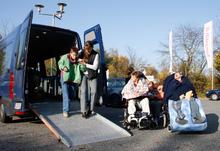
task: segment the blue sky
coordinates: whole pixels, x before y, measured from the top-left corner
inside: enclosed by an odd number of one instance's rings
[[[1,9],[0,18],[0,32],[2,29],[1,22],[9,22],[10,27],[15,26],[22,22],[25,17],[31,9],[34,9],[34,17],[33,21],[34,23],[51,25],[52,21],[51,17],[38,15],[34,5],[40,3],[46,6],[43,10],[44,13],[54,13],[58,8],[56,4],[59,2],[63,2],[67,3],[67,7],[65,9],[65,13],[61,21],[56,20],[56,26],[73,30],[78,32],[82,38],[85,30],[97,24],[101,25],[105,50],[112,48],[118,49],[119,53],[123,55],[127,55],[127,47],[131,47],[136,53],[138,57],[142,57],[146,62],[148,64],[156,65],[160,59],[160,54],[156,51],[162,48],[161,47],[160,42],[168,42],[168,34],[171,29],[179,26],[180,25],[191,25],[201,27],[207,22],[211,20],[216,20],[220,18],[220,0],[149,0],[74,0],[46,0],[1,0],[0,11]]]

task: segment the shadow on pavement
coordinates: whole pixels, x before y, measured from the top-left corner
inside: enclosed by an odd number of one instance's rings
[[[219,121],[218,123],[219,118],[216,114],[212,113],[213,114],[206,114],[207,122],[207,126],[206,130],[202,131],[193,131],[179,132],[179,134],[211,134],[216,132],[217,130],[218,132]]]
[[[218,121],[219,119],[218,115],[217,115],[213,113],[209,114],[206,115],[207,119],[207,126],[208,124],[207,128],[203,133],[203,134],[207,134],[216,133],[214,132],[218,131],[219,123]]]
[[[26,117],[24,118],[17,118],[13,119],[10,123],[18,123],[29,122],[37,124],[42,124],[43,123],[39,118],[35,117]]]

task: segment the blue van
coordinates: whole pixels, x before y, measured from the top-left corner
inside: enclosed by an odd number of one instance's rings
[[[0,118],[1,122],[10,122],[13,116],[23,116],[29,113],[31,103],[38,103],[47,100],[53,101],[54,100],[59,100],[61,95],[60,80],[60,74],[58,68],[57,63],[61,55],[68,53],[70,48],[73,44],[80,49],[82,49],[81,41],[78,33],[71,30],[48,26],[44,25],[32,24],[33,12],[31,11],[24,21],[13,31],[6,37],[0,40]],[[101,66],[100,67],[100,80],[102,84],[99,89],[103,90],[100,94],[100,96],[104,94],[106,89],[105,65],[104,54],[104,49],[102,41],[101,29],[98,24],[90,29],[86,30],[84,34],[84,41],[90,40],[94,43],[96,50],[100,55]]]

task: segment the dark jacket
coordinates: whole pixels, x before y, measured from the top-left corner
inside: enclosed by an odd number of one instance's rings
[[[193,97],[197,98],[197,95],[195,89],[193,85],[187,77],[183,76],[181,77],[182,81],[182,82],[177,81],[179,80],[174,79],[174,75],[172,79],[172,76],[168,81],[167,85],[165,87],[164,99],[164,103],[167,104],[169,99],[172,100],[177,101],[181,95],[186,93],[187,92],[191,90],[193,91]]]
[[[87,68],[88,73],[88,77],[89,79],[93,79],[96,78],[98,74],[98,70],[94,70]],[[92,65],[94,61],[97,54],[97,52],[93,50],[92,51],[90,55],[88,60],[88,64],[91,64]]]
[[[98,74],[98,70],[91,70],[93,69],[86,68],[86,69],[88,72],[88,79],[92,79],[96,78]],[[88,59],[88,64],[92,65],[94,61],[97,54],[98,53],[94,50],[92,50],[90,55]],[[82,60],[84,53],[83,55],[84,51],[82,51],[79,56],[79,58],[81,58]]]
[[[169,86],[171,81],[174,79],[174,74],[172,74],[168,76],[167,77],[164,81],[163,88],[164,93],[164,97],[163,101],[166,105],[168,102],[168,100],[171,94],[169,94],[173,91],[171,91]]]

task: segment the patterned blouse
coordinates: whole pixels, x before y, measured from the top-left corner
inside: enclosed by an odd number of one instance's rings
[[[122,97],[126,99],[132,99],[137,98],[142,96],[146,96],[148,91],[148,85],[145,79],[143,78],[139,79],[139,80],[137,85],[134,85],[134,82],[130,79],[126,85],[124,87],[121,93],[122,93]]]

